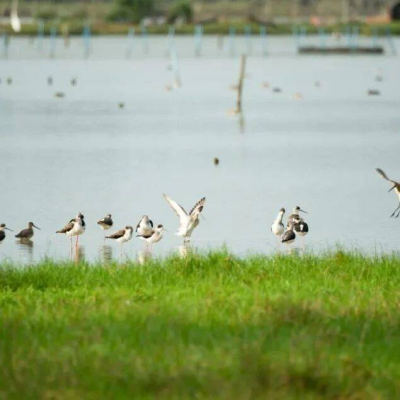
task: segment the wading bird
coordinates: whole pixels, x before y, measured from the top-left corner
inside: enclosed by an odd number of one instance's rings
[[[28,228],[24,229],[18,233],[15,237],[22,240],[27,240],[31,239],[34,235],[34,232],[33,227],[40,230],[33,222],[29,222],[28,224]]]
[[[97,222],[97,223],[101,228],[104,232],[105,231],[111,228],[113,225],[112,215],[110,214],[107,215],[107,216]]]
[[[295,222],[294,225],[294,230],[296,233],[297,234],[301,236],[305,236],[308,234],[309,230],[308,225],[303,219],[304,218],[299,218],[298,222]]]
[[[137,235],[137,237],[139,237],[151,245],[160,241],[163,237],[163,233],[165,230],[163,226],[164,225],[157,225],[157,227],[156,228],[152,230],[151,234],[146,236],[144,235]]]
[[[19,17],[18,16],[18,0],[13,0],[12,3],[11,8],[10,19],[10,23],[12,28],[14,32],[18,32],[17,33],[21,31],[21,22]]]
[[[282,236],[282,243],[289,245],[295,241],[296,235],[294,231],[294,222],[288,222],[286,229]],[[295,218],[294,221],[297,221],[297,218]]]
[[[383,170],[379,168],[376,168],[376,170],[381,177],[390,182],[394,185],[392,187],[389,191],[389,192],[393,190],[394,189],[399,199],[399,204],[398,206],[391,215],[390,217],[393,217],[396,213],[397,212],[396,218],[399,217],[400,213],[400,183],[393,180],[389,179]]]
[[[164,194],[165,199],[178,216],[180,220],[180,226],[178,231],[176,234],[181,237],[183,237],[185,242],[189,241],[193,231],[199,224],[199,217],[204,207],[206,199],[205,197],[199,200],[195,205],[192,210],[188,213],[177,203],[168,196]]]
[[[86,226],[84,219],[84,214],[83,216],[80,212],[75,218],[70,220],[70,221],[65,227],[55,233],[60,233],[65,234],[71,237],[71,247],[72,245],[72,236],[77,236],[76,241],[76,247],[78,247],[78,243],[79,235],[83,234],[85,232]]]
[[[138,236],[148,236],[152,234],[153,232],[153,222],[149,219],[148,215],[143,215],[141,219],[137,225],[136,230],[136,234],[137,232]]]
[[[3,223],[1,224],[0,225],[0,243],[3,242],[6,236],[6,233],[3,231],[7,230],[13,232],[13,231],[5,226],[7,225]]]
[[[126,227],[109,236],[106,236],[106,239],[112,239],[116,241],[121,244],[121,257],[122,255],[122,245],[132,239],[133,230],[133,226],[126,226]]]
[[[300,212],[307,213],[304,209],[303,211],[299,206],[297,206],[293,209],[293,213],[288,217],[288,225],[290,221],[291,222],[293,223],[295,218],[298,217]]]
[[[281,208],[278,214],[271,227],[271,230],[274,235],[278,237],[279,237],[283,234],[284,230],[284,225],[282,221],[285,213],[285,209],[283,208]]]

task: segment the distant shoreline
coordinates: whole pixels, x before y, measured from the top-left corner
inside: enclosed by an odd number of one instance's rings
[[[203,35],[228,35],[233,28],[235,35],[244,35],[246,34],[256,36],[260,34],[260,27],[265,27],[267,35],[292,35],[296,28],[302,28],[308,34],[320,34],[318,33],[345,35],[347,27],[358,27],[359,34],[365,36],[384,36],[388,34],[395,35],[400,35],[400,23],[378,24],[355,23],[331,25],[327,26],[317,26],[310,24],[274,24],[270,23],[264,24],[239,22],[231,23],[208,23],[203,25]],[[141,26],[127,23],[119,23],[99,21],[100,22],[89,23],[90,29],[92,35],[126,35],[132,27],[137,35],[141,35]],[[84,28],[87,24],[83,21],[75,22],[61,22],[49,21],[44,23],[43,29],[43,34],[46,36],[50,35],[51,30],[55,27],[59,36],[66,35],[75,36],[82,35]],[[0,25],[0,35],[5,34],[13,36],[34,36],[38,34],[38,24],[34,23],[24,24],[22,21],[22,29],[20,33],[14,33],[9,25]],[[168,34],[170,27],[169,25],[153,25],[146,28],[146,33],[150,35],[164,34]],[[194,35],[196,24],[187,24],[175,27],[175,35]]]

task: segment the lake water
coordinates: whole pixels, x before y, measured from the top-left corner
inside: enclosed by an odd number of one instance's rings
[[[135,226],[142,215],[147,213],[155,223],[162,223],[169,231],[161,242],[154,245],[153,254],[158,256],[176,252],[182,241],[174,235],[179,221],[161,195],[165,192],[187,209],[203,196],[207,198],[203,219],[193,235],[192,246],[204,250],[225,245],[235,254],[270,253],[276,250],[276,242],[269,229],[280,208],[285,207],[289,212],[296,204],[308,211],[309,234],[305,239],[306,249],[321,251],[339,244],[369,252],[398,250],[400,220],[388,218],[399,202],[387,183],[373,170],[379,166],[393,179],[400,179],[399,157],[400,143],[400,58],[389,53],[384,56],[296,56],[294,40],[289,37],[268,38],[268,56],[262,56],[259,38],[252,39],[244,91],[244,114],[242,119],[228,114],[235,106],[236,94],[230,88],[238,79],[239,55],[248,45],[243,38],[236,38],[235,55],[231,56],[227,38],[222,45],[216,37],[204,38],[201,57],[194,57],[193,37],[175,38],[182,88],[164,89],[173,85],[177,62],[170,62],[166,55],[169,45],[166,37],[149,37],[149,55],[144,55],[141,40],[136,41],[130,58],[126,60],[127,38],[96,38],[92,40],[90,57],[84,60],[82,39],[73,39],[69,48],[64,48],[61,40],[57,41],[54,59],[49,58],[49,39],[40,44],[25,38],[11,39],[8,55],[0,60],[0,155],[1,221],[17,232],[32,221],[43,230],[36,231],[31,246],[17,243],[10,233],[0,247],[0,259],[34,263],[47,256],[62,260],[70,257],[69,238],[54,233],[80,211],[86,216],[87,230],[80,240],[80,255],[90,262],[105,257],[119,258],[119,244],[110,242],[104,248],[103,235],[95,221],[112,212],[116,229],[128,225]],[[124,245],[124,257],[135,258],[145,247],[137,238]],[[283,90],[280,94],[262,86],[263,82]],[[381,96],[367,96],[368,89],[379,89]],[[65,98],[55,98],[55,92],[65,92]],[[78,78],[76,87],[69,84],[72,77]],[[220,166],[214,166],[213,158],[220,158]],[[375,80],[377,73],[383,76],[382,83]],[[53,86],[46,84],[51,74]],[[125,103],[123,110],[118,107],[119,101]],[[6,83],[7,77],[12,77],[12,85]]]

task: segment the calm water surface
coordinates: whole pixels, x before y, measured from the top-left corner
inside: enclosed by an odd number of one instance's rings
[[[228,88],[237,81],[239,61],[238,55],[230,57],[226,39],[222,50],[218,49],[216,37],[203,40],[203,57],[193,57],[193,38],[182,38],[175,41],[183,87],[166,92],[165,87],[173,84],[174,75],[165,52],[168,46],[167,38],[149,38],[149,56],[143,56],[139,40],[130,60],[125,59],[127,38],[99,38],[92,41],[92,53],[88,60],[83,60],[81,39],[74,39],[66,50],[59,40],[55,59],[48,58],[49,41],[43,41],[41,51],[26,38],[12,39],[7,58],[0,59],[0,155],[1,221],[17,232],[31,220],[40,227],[29,246],[16,243],[11,233],[0,246],[0,260],[37,261],[46,256],[62,259],[70,257],[69,238],[54,233],[80,210],[86,217],[87,231],[81,238],[80,256],[88,260],[119,258],[119,245],[111,242],[104,247],[103,234],[95,222],[109,212],[113,214],[116,230],[126,225],[136,225],[142,214],[149,214],[155,223],[161,223],[170,231],[152,250],[156,257],[179,249],[182,240],[174,235],[179,221],[162,197],[165,192],[188,209],[202,196],[207,196],[203,219],[193,236],[192,245],[200,249],[211,249],[225,244],[236,254],[274,252],[277,246],[269,228],[281,206],[290,211],[296,204],[307,210],[310,232],[305,241],[307,248],[316,251],[340,244],[370,252],[398,250],[400,219],[388,219],[398,202],[395,195],[386,191],[391,187],[374,172],[378,165],[395,179],[400,179],[399,153],[400,147],[400,101],[399,58],[391,55],[380,57],[297,57],[292,38],[271,38],[268,42],[269,56],[261,58],[258,40],[253,39],[252,56],[248,60],[244,94],[244,116],[242,120],[227,114],[235,105],[235,93]],[[135,239],[124,246],[124,256],[134,258],[145,248],[140,240]],[[283,89],[279,94],[262,87],[263,81]],[[380,89],[381,96],[367,96],[368,89]],[[384,76],[383,82],[375,82],[377,72]],[[77,87],[70,86],[71,77],[77,77]],[[221,159],[218,168],[213,165],[213,157]],[[238,40],[236,53],[246,45]],[[66,93],[64,98],[53,97],[59,91]],[[47,84],[48,75],[53,76],[53,86]],[[295,100],[295,93],[302,93],[303,100]],[[12,86],[5,83],[8,76],[13,78]],[[118,102],[125,102],[125,108],[119,109]]]

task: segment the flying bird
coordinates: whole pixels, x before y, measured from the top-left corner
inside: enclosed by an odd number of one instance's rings
[[[399,204],[398,206],[391,215],[390,217],[393,217],[396,213],[397,212],[396,218],[398,218],[400,214],[400,183],[390,179],[388,177],[382,169],[378,168],[376,168],[376,170],[381,177],[388,181],[393,185],[389,192],[393,190],[394,189],[397,195],[399,200]]]

